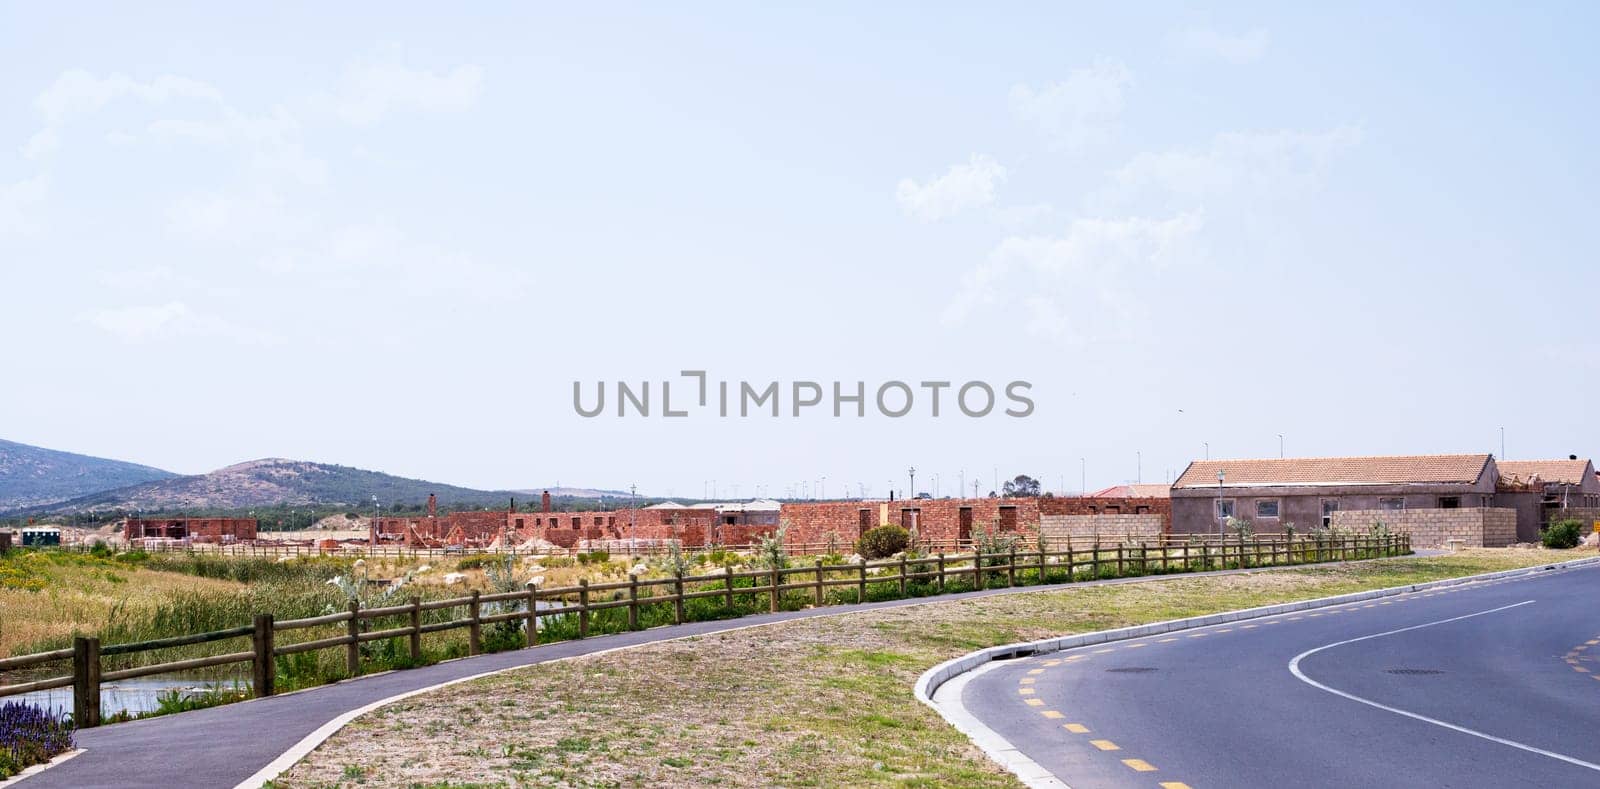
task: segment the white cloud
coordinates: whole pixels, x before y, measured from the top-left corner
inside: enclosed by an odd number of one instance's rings
[[[982,307],[1020,303],[1026,310],[1029,331],[1057,340],[1083,342],[1098,334],[1122,331],[1140,308],[1128,295],[1165,266],[1194,257],[1190,243],[1204,225],[1199,213],[1184,213],[1163,220],[1143,217],[1073,219],[1060,235],[1012,236],[1003,240],[978,267],[964,275],[961,290],[942,315],[947,324],[961,324]]]
[[[30,160],[36,160],[47,156],[59,148],[60,144],[59,134],[54,127],[46,127],[33,135],[22,147],[21,152],[24,158]]]
[[[358,125],[376,123],[392,112],[406,111],[439,112],[456,112],[468,109],[475,105],[483,90],[483,71],[476,65],[462,65],[441,74],[411,68],[392,62],[364,61],[347,68],[341,81],[336,107],[338,115],[347,122]]]
[[[1071,71],[1065,80],[1047,84],[1039,88],[1021,84],[1011,87],[1008,103],[1014,116],[1035,126],[1052,139],[1054,146],[1071,149],[1094,143],[1107,138],[1123,110],[1125,89],[1133,83],[1132,73],[1119,62],[1101,59],[1089,67]]]
[[[127,343],[138,343],[184,336],[222,339],[238,343],[259,345],[277,343],[277,338],[269,333],[241,326],[218,316],[193,311],[185,302],[170,301],[160,305],[140,305],[99,310],[81,315],[81,319]]]
[[[48,190],[48,184],[44,176],[35,176],[25,180],[8,184],[0,184],[0,237],[14,234],[18,235],[30,233],[37,229],[37,225],[28,215],[31,208],[43,202]]]
[[[120,98],[132,98],[151,103],[162,103],[182,99],[220,101],[220,93],[207,83],[179,76],[164,75],[144,83],[119,73],[100,78],[86,70],[75,69],[62,73],[55,82],[36,98],[35,106],[50,125],[57,125],[70,116],[91,113]]]
[[[1210,29],[1198,28],[1180,32],[1173,37],[1179,49],[1194,55],[1217,58],[1235,64],[1244,64],[1259,60],[1266,52],[1269,42],[1268,32],[1261,28],[1238,34],[1228,34]]]
[[[951,166],[945,175],[933,179],[924,185],[910,178],[903,179],[897,184],[896,199],[904,214],[924,222],[936,221],[952,217],[967,209],[989,205],[994,202],[996,185],[1005,179],[1007,170],[988,155],[973,154],[968,163]]]
[[[1207,148],[1183,151],[1147,152],[1139,154],[1110,175],[1111,185],[1096,198],[1103,203],[1121,203],[1152,192],[1189,200],[1227,194],[1260,197],[1278,197],[1314,188],[1321,182],[1335,156],[1360,143],[1364,135],[1360,127],[1342,126],[1322,132],[1286,131],[1218,134]]]

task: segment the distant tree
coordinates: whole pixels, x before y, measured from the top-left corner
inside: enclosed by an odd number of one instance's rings
[[[1040,495],[1041,489],[1041,484],[1033,478],[1026,475],[1018,475],[1015,479],[1004,483],[1002,489],[1004,497],[1010,498],[1027,497],[1036,497]]]

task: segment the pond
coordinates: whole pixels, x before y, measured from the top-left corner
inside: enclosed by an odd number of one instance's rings
[[[214,691],[238,689],[248,691],[251,684],[247,681],[211,684],[195,679],[133,679],[102,684],[101,690],[102,717],[109,717],[123,711],[135,716],[159,709],[159,697],[174,690],[198,696]],[[73,706],[73,690],[67,687],[7,697],[0,702],[18,701],[35,705],[58,714],[71,714]]]

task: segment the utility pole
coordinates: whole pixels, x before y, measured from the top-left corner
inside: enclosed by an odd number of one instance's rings
[[[1279,433],[1278,435],[1280,446],[1280,459],[1284,459],[1284,437],[1282,433]]]
[[[1080,456],[1080,497],[1087,497],[1086,478],[1086,458]]]
[[[630,483],[630,503],[629,520],[630,542],[630,554],[637,555],[636,526],[636,485]]]
[[[1209,442],[1203,442],[1204,448],[1204,453],[1205,459],[1209,460]]]
[[[914,482],[916,470],[914,466],[908,468],[909,488],[907,495],[907,499],[915,499],[916,495],[915,486]]]
[[[1136,483],[1142,482],[1142,451],[1136,451]]]
[[[1502,460],[1506,459],[1505,442],[1505,429],[1502,425],[1500,428],[1500,459]]]

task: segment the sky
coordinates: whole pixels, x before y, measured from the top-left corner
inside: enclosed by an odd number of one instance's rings
[[[1589,402],[1600,378],[1595,331],[1600,57],[1587,38],[1600,16],[1593,4],[1117,4],[637,4],[486,4],[445,14],[422,4],[1,4],[0,20],[0,293],[5,293],[0,438],[195,473],[262,456],[317,460],[480,488],[594,486],[689,497],[884,494],[892,487],[948,495],[1026,472],[1056,491],[1168,480],[1197,458],[1365,454],[1492,452],[1514,458],[1600,454],[1600,429]],[[704,370],[710,382],[780,382],[782,415],[661,417],[658,388],[650,417],[577,414],[572,390],[671,382],[675,409],[694,392],[681,370]],[[963,416],[947,398],[966,381],[1030,383],[1028,416]],[[830,403],[791,414],[793,381],[866,386],[868,415],[833,418]],[[870,395],[886,381],[908,381],[917,406],[902,419],[879,414]],[[936,418],[920,381],[952,381]]]

